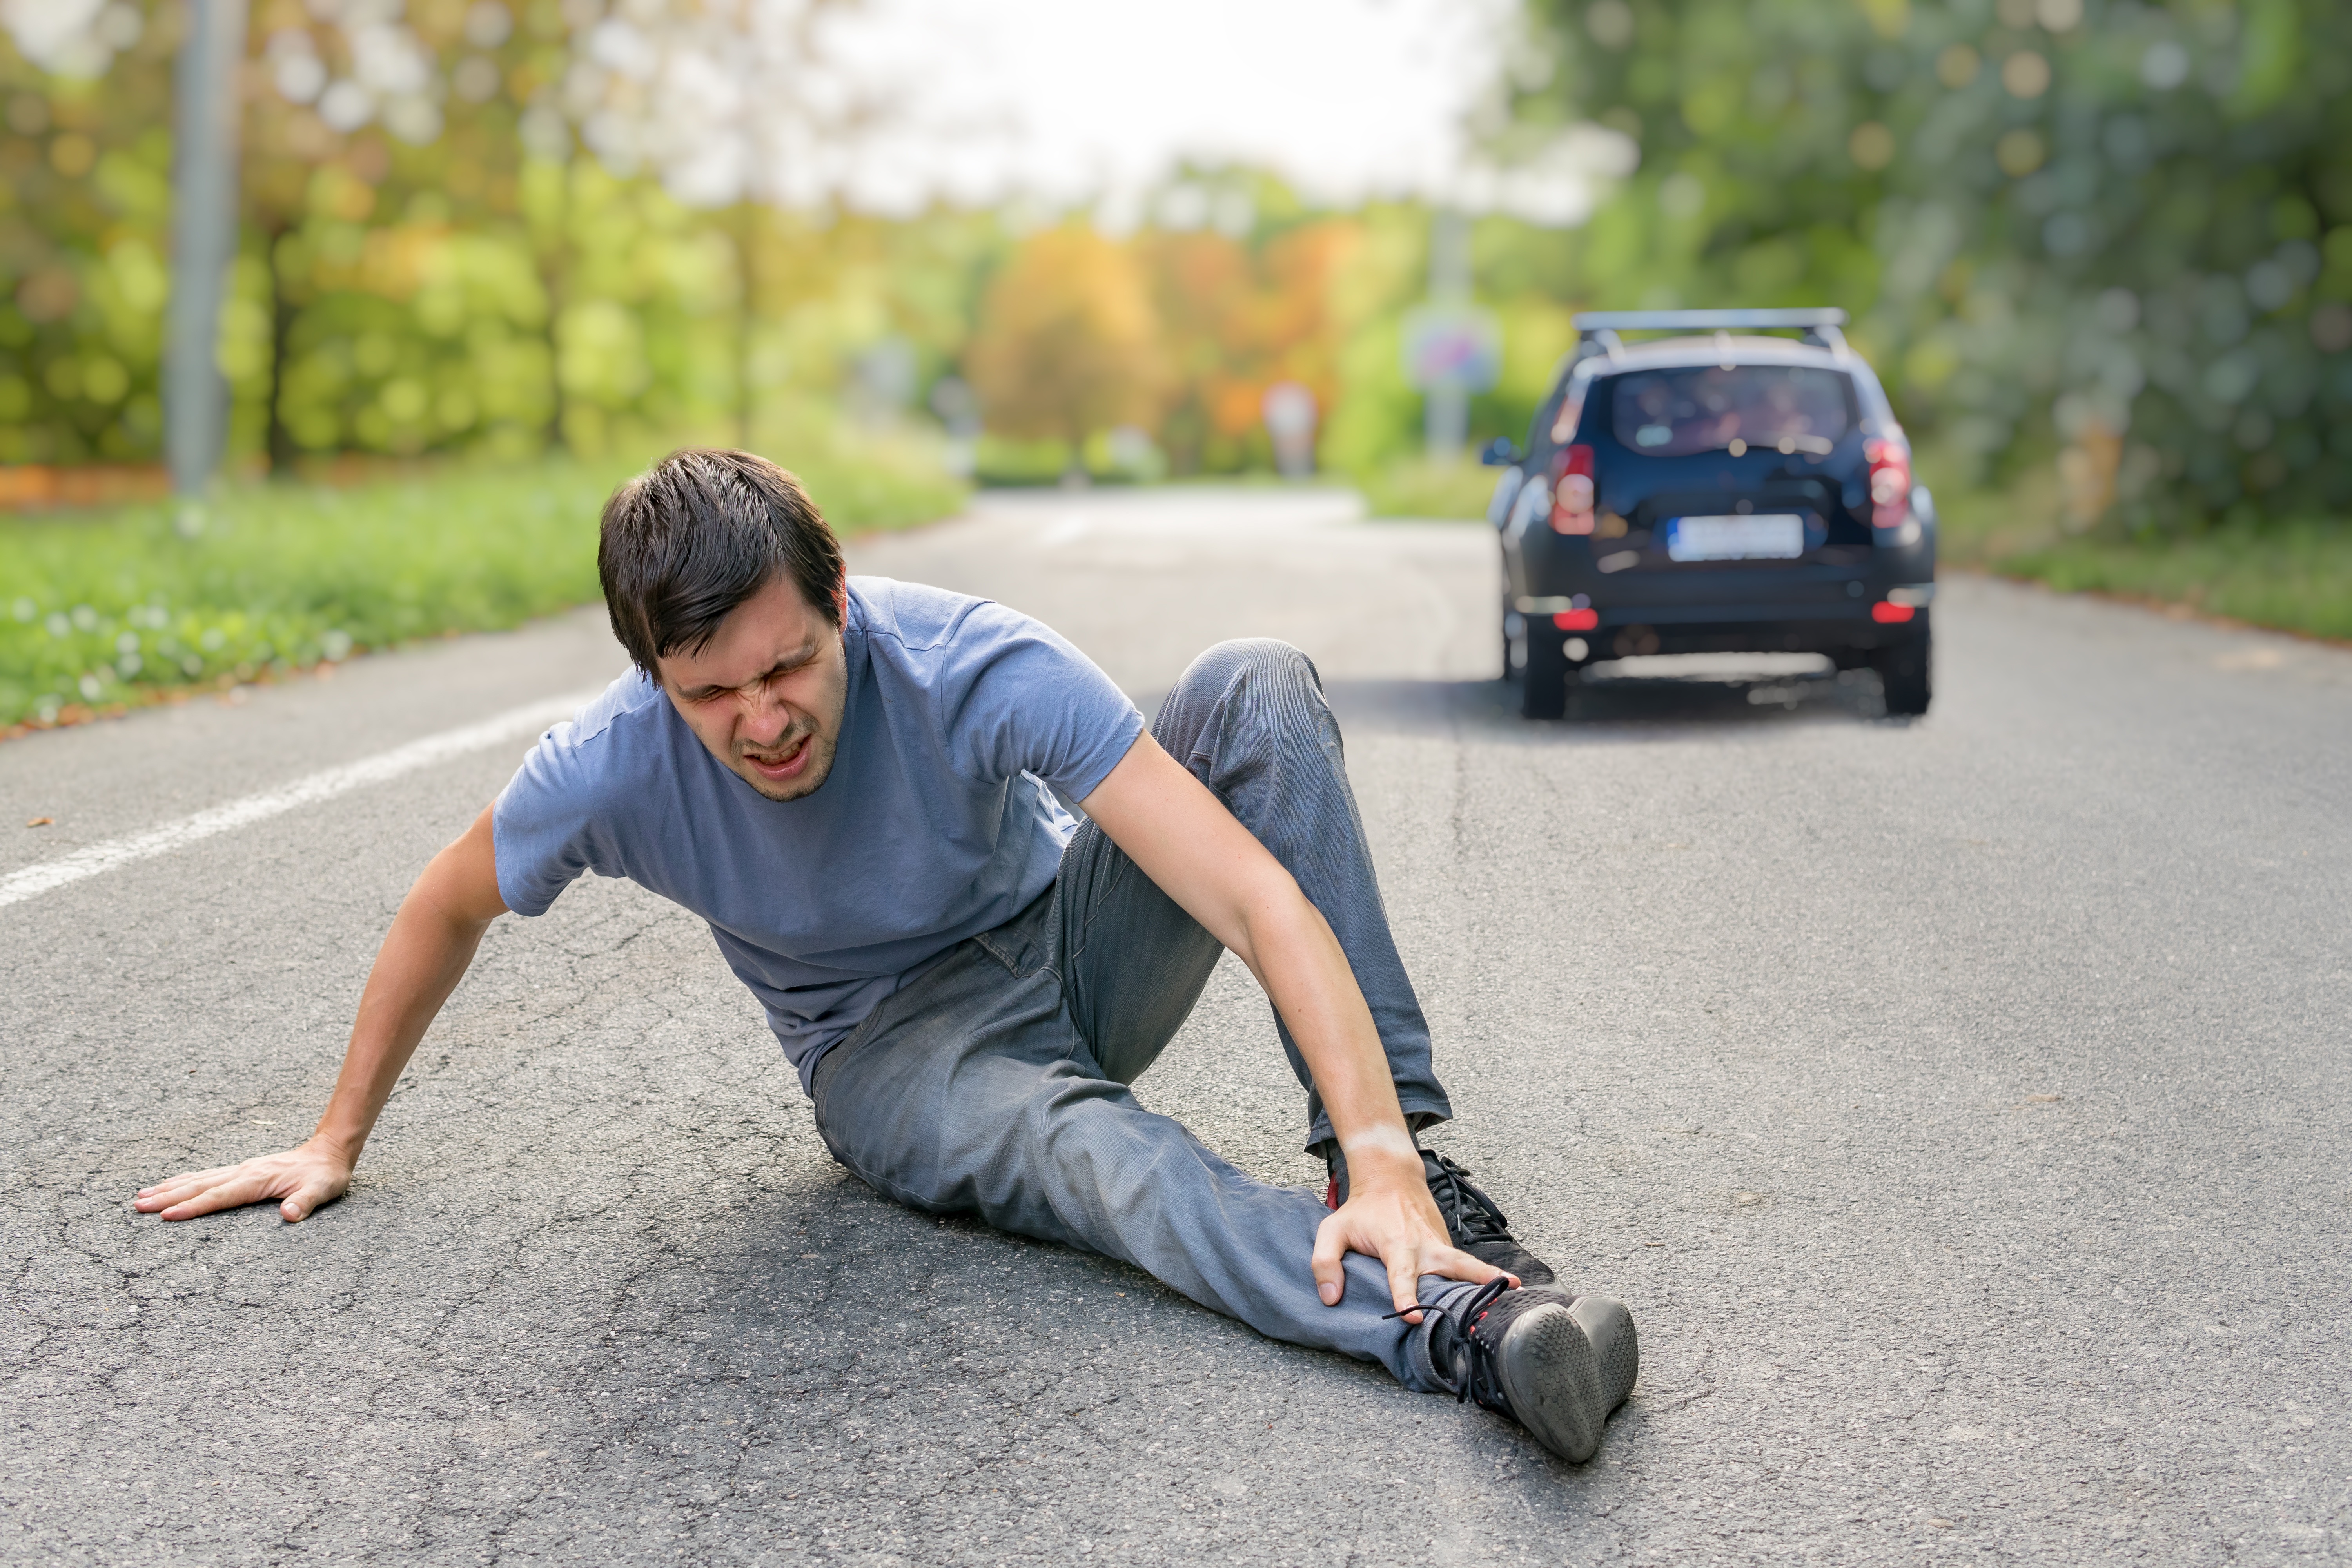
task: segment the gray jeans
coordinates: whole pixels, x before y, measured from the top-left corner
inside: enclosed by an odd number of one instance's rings
[[[973,1214],[1000,1229],[1068,1244],[1130,1262],[1196,1301],[1281,1340],[1383,1363],[1410,1387],[1433,1387],[1415,1332],[1392,1320],[1385,1274],[1377,1260],[1350,1254],[1341,1304],[1323,1306],[1309,1268],[1316,1231],[1327,1212],[1316,1195],[1245,1176],[1171,1119],[1143,1110],[1126,1087],[1150,1067],[1192,1012],[1222,948],[1089,821],[1072,838],[1055,886],[1006,924],[966,942],[888,998],[816,1067],[816,1121],[835,1157],[879,1192],[919,1210]],[[1450,1103],[1433,1075],[1428,1029],[1390,933],[1334,719],[1310,660],[1278,641],[1235,641],[1213,647],[1186,671],[1151,726],[1157,742],[1210,787],[1289,871],[1335,931],[1372,1012],[1408,1121],[1417,1128],[1450,1117]],[[1286,1028],[1281,1041],[1307,1095],[1309,1147],[1331,1131],[1302,1058]],[[1434,1300],[1449,1283],[1430,1278],[1423,1295]]]

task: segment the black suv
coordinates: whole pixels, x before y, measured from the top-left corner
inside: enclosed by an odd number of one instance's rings
[[[1934,593],[1935,518],[1929,492],[1912,479],[1909,446],[1871,368],[1843,342],[1842,310],[1753,310],[1591,313],[1577,316],[1578,342],[1534,421],[1524,454],[1497,440],[1486,460],[1506,466],[1488,514],[1501,534],[1505,674],[1523,679],[1522,712],[1531,719],[1561,717],[1570,688],[1594,660],[1659,653],[1797,650],[1827,654],[1839,667],[1876,668],[1889,713],[1923,714],[1930,704],[1930,605]],[[1627,343],[1633,331],[1675,335]]]

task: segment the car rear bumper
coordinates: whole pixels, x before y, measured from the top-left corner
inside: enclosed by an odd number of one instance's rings
[[[1790,651],[1834,654],[1898,647],[1927,636],[1934,584],[1870,584],[1863,595],[1810,596],[1797,602],[1778,598],[1695,604],[1644,595],[1658,602],[1593,605],[1591,595],[1520,595],[1508,606],[1507,628],[1516,637],[1523,627],[1584,638],[1588,659],[1656,653]]]
[[[1506,631],[1514,637],[1543,627],[1586,638],[1590,658],[1605,658],[1634,648],[1646,652],[1809,651],[1834,654],[1897,647],[1925,635],[1936,570],[1933,530],[1900,544],[1857,552],[1847,546],[1799,561],[1666,564],[1649,551],[1641,560],[1613,566],[1602,546],[1531,528],[1506,544]],[[1545,626],[1555,614],[1564,616],[1555,628]]]
[[[1746,652],[1806,652],[1833,656],[1895,647],[1918,641],[1928,634],[1928,614],[1921,610],[1907,623],[1880,624],[1864,617],[1838,618],[1674,619],[1662,616],[1643,621],[1629,616],[1604,616],[1599,627],[1574,635],[1585,638],[1591,659],[1655,654]]]

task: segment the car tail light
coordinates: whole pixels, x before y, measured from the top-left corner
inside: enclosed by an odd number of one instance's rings
[[[1912,483],[1909,449],[1902,441],[1877,437],[1865,444],[1864,452],[1869,465],[1873,525],[1883,530],[1901,527],[1908,519]]]
[[[1565,447],[1554,460],[1553,504],[1549,522],[1554,531],[1562,534],[1587,535],[1592,533],[1594,520],[1594,457],[1591,446],[1580,444]]]
[[[1871,613],[1874,621],[1882,624],[1894,624],[1907,623],[1914,619],[1916,613],[1914,606],[1888,602],[1881,602],[1872,605]]]
[[[1563,631],[1582,631],[1597,629],[1599,620],[1598,610],[1591,608],[1580,608],[1557,613],[1552,616],[1552,623],[1557,629]]]

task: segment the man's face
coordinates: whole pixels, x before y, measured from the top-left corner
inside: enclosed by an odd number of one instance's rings
[[[715,757],[771,800],[786,801],[807,795],[824,784],[833,764],[845,702],[845,671],[841,632],[804,601],[789,577],[780,575],[727,616],[710,642],[694,656],[677,651],[657,660],[659,680],[677,712]]]

